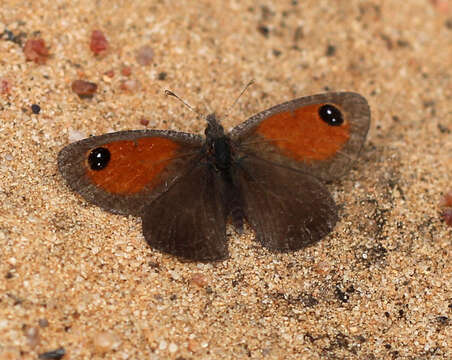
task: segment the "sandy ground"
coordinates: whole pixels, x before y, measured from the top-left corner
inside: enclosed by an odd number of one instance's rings
[[[36,359],[38,355],[63,347],[66,359],[317,359],[452,359],[452,230],[441,220],[439,203],[444,193],[451,189],[452,159],[452,4],[445,1],[412,0],[360,1],[200,1],[3,1],[0,11],[0,78],[12,86],[0,93],[0,359]],[[270,253],[254,242],[251,229],[240,236],[229,230],[231,258],[224,262],[209,264],[184,263],[149,248],[142,237],[140,219],[109,214],[69,191],[57,169],[56,156],[61,148],[77,137],[121,130],[151,128],[202,132],[206,122],[163,94],[164,88],[173,90],[204,114],[214,109],[221,116],[251,78],[257,81],[223,122],[227,129],[268,107],[293,98],[330,90],[351,90],[366,95],[372,110],[371,129],[360,159],[351,172],[329,187],[340,207],[340,220],[333,232],[316,245],[302,251],[282,255]],[[44,65],[26,61],[22,48],[27,38],[43,37],[51,54]],[[79,78],[98,83],[98,92],[90,99],[81,99],[70,90],[72,81]],[[108,52],[95,57],[88,46],[93,29],[101,29],[109,40]],[[147,44],[155,51],[151,65],[138,65],[135,51]],[[125,80],[138,80],[140,86],[127,92],[120,85]],[[31,104],[40,105],[40,114],[32,114]]]

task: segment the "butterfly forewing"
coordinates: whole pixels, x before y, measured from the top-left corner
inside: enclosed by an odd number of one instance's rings
[[[230,135],[236,147],[236,151],[243,156],[253,156],[273,163],[292,168],[317,177],[323,180],[332,180],[344,174],[356,158],[364,142],[370,124],[370,111],[366,100],[360,94],[349,93],[329,93],[310,96],[297,99],[275,106],[252,117],[232,130]]]
[[[89,138],[70,144],[61,150],[58,157],[58,168],[71,188],[92,203],[112,212],[122,214],[142,215],[143,207],[164,192],[170,185],[198,162],[203,141],[201,136],[169,131],[126,131],[102,135]]]

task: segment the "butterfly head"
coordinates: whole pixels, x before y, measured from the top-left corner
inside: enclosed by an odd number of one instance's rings
[[[207,116],[206,120],[207,122],[207,126],[205,131],[206,139],[207,142],[211,141],[215,139],[221,138],[225,136],[224,132],[224,128],[222,126],[219,122],[215,114],[216,113],[212,113]]]
[[[232,157],[230,141],[229,137],[225,135],[223,126],[219,122],[214,113],[207,115],[207,126],[205,131],[206,139],[206,145],[205,150],[212,164],[216,170],[222,171],[227,170],[230,166]]]

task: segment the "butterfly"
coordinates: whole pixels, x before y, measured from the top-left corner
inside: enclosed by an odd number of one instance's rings
[[[332,231],[338,219],[338,210],[332,197],[324,184],[341,176],[350,168],[363,146],[370,124],[370,110],[366,99],[357,93],[347,92],[333,92],[298,98],[275,106],[253,116],[226,133],[214,112],[206,117],[205,136],[166,130],[145,130],[123,131],[92,137],[67,145],[58,154],[58,167],[68,186],[88,201],[113,213],[141,217],[144,238],[152,248],[191,261],[212,261],[225,259],[229,256],[226,229],[228,219],[239,232],[246,221],[255,232],[255,239],[269,250],[277,252],[295,251],[315,243]]]

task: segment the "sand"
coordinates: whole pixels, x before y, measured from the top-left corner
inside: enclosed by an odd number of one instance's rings
[[[452,186],[452,4],[442,1],[413,0],[361,1],[185,1],[3,1],[0,10],[0,78],[11,86],[0,94],[0,359],[36,359],[38,355],[61,348],[65,351],[64,359],[305,359],[328,358],[351,359],[452,359],[452,229],[441,219],[440,199]],[[340,219],[334,231],[316,245],[295,253],[273,254],[256,243],[249,227],[241,236],[228,227],[231,258],[219,263],[185,263],[149,248],[142,235],[140,219],[109,214],[84,200],[67,187],[57,169],[56,157],[60,149],[76,138],[129,129],[168,129],[202,133],[206,121],[163,93],[170,88],[204,115],[213,109],[221,117],[250,79],[256,81],[222,122],[229,129],[257,112],[292,98],[332,90],[358,91],[368,99],[372,112],[371,130],[359,161],[345,177],[328,186],[340,208]],[[22,48],[27,38],[43,37],[51,54],[44,65],[25,60]],[[107,52],[96,57],[89,48],[91,31],[101,29],[110,43]],[[70,88],[76,78],[98,83],[98,90],[92,98],[79,98]],[[137,63],[136,51],[147,45],[155,52],[152,63],[144,66]],[[123,89],[125,80],[132,80],[132,90]],[[40,114],[32,113],[31,104],[39,104]]]

